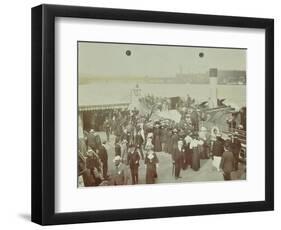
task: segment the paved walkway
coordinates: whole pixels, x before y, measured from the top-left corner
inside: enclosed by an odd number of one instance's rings
[[[158,177],[155,183],[174,183],[187,182],[210,181],[223,181],[223,175],[219,172],[213,167],[211,159],[205,160],[200,161],[201,166],[199,171],[194,171],[193,169],[189,168],[185,170],[181,170],[180,176],[183,177],[176,180],[172,174],[172,164],[171,155],[167,153],[163,152],[156,152],[159,160],[159,166],[157,170]],[[115,155],[114,146],[114,141],[115,137],[110,135],[110,141],[106,145],[108,152],[108,173],[111,174],[114,167],[113,159]],[[143,159],[141,160],[139,170],[139,184],[145,184],[145,173],[146,171]],[[99,133],[102,140],[106,139],[104,131]],[[129,167],[128,172],[130,176],[130,173]],[[129,180],[129,185],[132,182]]]

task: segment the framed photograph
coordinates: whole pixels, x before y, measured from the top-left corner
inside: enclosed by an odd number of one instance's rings
[[[54,5],[40,5],[32,9],[32,221],[44,225],[200,215],[274,210],[274,23],[273,19],[179,13]]]

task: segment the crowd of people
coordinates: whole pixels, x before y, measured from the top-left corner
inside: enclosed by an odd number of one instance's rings
[[[214,127],[209,130],[205,127],[199,127],[200,115],[196,109],[190,109],[183,113],[180,122],[176,122],[170,119],[158,119],[152,120],[146,115],[141,115],[137,109],[131,110],[115,110],[111,112],[111,116],[106,118],[103,126],[103,130],[106,134],[106,140],[102,141],[99,134],[93,129],[84,132],[85,139],[79,140],[79,174],[83,180],[84,186],[112,185],[139,184],[139,176],[140,164],[142,161],[145,166],[145,183],[150,184],[156,183],[158,176],[157,169],[161,163],[158,158],[158,154],[170,154],[172,169],[172,174],[175,180],[181,178],[181,171],[186,170],[190,168],[195,171],[200,170],[200,159],[212,159],[214,168],[222,173],[225,180],[231,180],[231,173],[238,170],[239,158],[239,154],[241,150],[241,142],[239,138],[239,133],[233,131],[228,137],[223,137],[218,127]],[[114,142],[114,167],[109,174],[108,165],[108,155],[106,145],[110,141]],[[234,127],[234,119],[226,122]]]

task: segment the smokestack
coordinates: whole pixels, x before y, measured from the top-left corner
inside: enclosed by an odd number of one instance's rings
[[[210,88],[209,105],[210,108],[214,108],[217,107],[217,78],[218,72],[217,68],[210,68],[209,71]]]

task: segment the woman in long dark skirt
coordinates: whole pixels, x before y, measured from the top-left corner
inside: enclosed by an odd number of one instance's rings
[[[156,124],[155,128],[154,129],[153,136],[153,140],[154,148],[155,152],[161,152],[162,150],[161,142],[160,140],[161,132],[159,124]]]
[[[159,162],[158,158],[155,152],[151,149],[149,149],[145,157],[146,171],[146,184],[154,184],[155,182],[155,178],[157,178],[157,166]]]
[[[198,147],[198,141],[197,139],[193,139],[190,144],[190,148],[192,151],[192,164],[191,166],[194,171],[198,171],[200,167],[200,153]]]
[[[192,142],[191,134],[189,131],[184,140],[185,143],[184,148],[185,146],[185,151],[184,160],[183,169],[187,169],[187,168],[192,166],[192,149],[190,148],[191,140]]]
[[[187,143],[184,144],[184,148],[185,152],[184,150],[183,160],[182,169],[184,170],[188,169],[188,167],[192,165],[192,150],[190,148],[190,143],[185,144]]]

